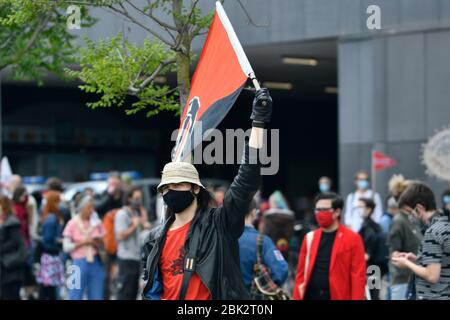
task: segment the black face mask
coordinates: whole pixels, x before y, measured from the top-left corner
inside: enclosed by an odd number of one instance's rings
[[[179,213],[186,209],[193,201],[195,197],[194,196],[190,190],[184,191],[170,190],[165,194],[163,196],[164,201],[168,207],[169,208],[175,212],[173,213]]]

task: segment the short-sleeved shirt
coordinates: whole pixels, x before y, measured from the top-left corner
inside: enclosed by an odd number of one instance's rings
[[[64,230],[63,235],[65,237],[69,237],[74,242],[82,241],[85,237],[85,236],[77,222],[78,217],[73,217],[67,224]],[[105,232],[102,224],[100,223],[92,226],[90,221],[82,220],[83,226],[87,230],[92,227],[90,235],[91,238],[100,238],[104,236]],[[72,259],[81,259],[86,258],[87,253],[86,252],[86,246],[82,246],[70,252]],[[94,246],[93,253],[95,255],[98,253]]]
[[[184,246],[187,234],[191,223],[188,223],[179,228],[167,231],[166,238],[160,261],[160,269],[162,274],[163,290],[161,297],[162,300],[178,300],[181,288],[183,276]],[[194,273],[191,277],[187,291],[185,296],[185,300],[211,300],[211,295],[209,291],[202,281],[198,274]]]
[[[124,260],[129,260],[140,261],[140,250],[141,250],[139,234],[140,228],[136,228],[133,233],[129,235],[126,239],[118,240],[118,234],[127,230],[131,226],[132,222],[132,218],[134,213],[125,209],[120,209],[117,213],[115,217],[114,224],[115,234],[117,241],[117,258]]]
[[[437,263],[441,264],[441,273],[438,283],[434,284],[427,282],[421,278],[416,276],[416,289],[417,299],[436,300],[450,300],[450,222],[447,215],[442,215],[438,214],[432,218],[431,225],[427,230],[421,243],[417,259],[417,263],[422,266],[426,266],[433,263]]]

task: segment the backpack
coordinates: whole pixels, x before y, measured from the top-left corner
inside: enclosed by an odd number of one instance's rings
[[[108,254],[115,255],[117,251],[117,243],[115,235],[115,225],[114,223],[115,217],[119,209],[113,209],[106,213],[103,219],[102,223],[105,230],[105,235],[103,239],[104,243],[104,246],[105,250]]]
[[[289,300],[289,296],[273,281],[270,275],[270,270],[263,264],[262,259],[263,235],[258,233],[257,240],[257,261],[254,266],[254,273],[255,275],[252,282],[251,292],[251,296],[253,300]]]

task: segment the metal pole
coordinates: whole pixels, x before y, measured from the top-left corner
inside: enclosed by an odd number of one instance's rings
[[[371,153],[371,172],[372,190],[373,200],[375,199],[376,187],[377,187],[376,182],[376,175],[377,173],[375,169],[374,156],[375,150],[375,146],[374,146]]]

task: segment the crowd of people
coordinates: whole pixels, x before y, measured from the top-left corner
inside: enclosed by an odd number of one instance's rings
[[[70,203],[62,200],[63,182],[57,178],[48,178],[45,189],[38,200],[23,186],[20,175],[12,176],[9,183],[0,198],[0,299],[34,299],[49,300],[64,299],[79,300],[85,298],[92,300],[111,299],[138,299],[140,279],[140,264],[141,234],[151,228],[146,210],[142,202],[142,191],[138,188],[126,188],[118,173],[111,173],[106,191],[99,195],[94,195],[93,190],[88,188],[76,194]],[[79,278],[72,279],[70,272]],[[71,278],[74,283],[68,283]]]
[[[383,205],[380,194],[370,189],[369,173],[358,171],[355,175],[355,190],[344,199],[333,191],[332,179],[325,177],[320,178],[311,213],[314,218],[296,223],[296,216],[285,196],[277,190],[265,200],[260,189],[260,165],[256,158],[257,150],[263,147],[262,128],[270,121],[272,101],[267,89],[256,92],[251,116],[252,128],[237,175],[228,189],[221,186],[212,189],[203,185],[194,165],[184,162],[169,162],[163,169],[160,183],[156,189],[166,206],[162,219],[151,221],[143,200],[143,189],[125,184],[118,173],[110,173],[105,191],[98,195],[90,188],[81,191],[68,203],[62,198],[63,184],[59,178],[49,178],[39,200],[28,193],[18,175],[12,176],[0,199],[0,299],[91,300],[114,299],[128,300],[141,299],[190,299],[197,300],[220,299],[290,299],[307,300],[450,299],[450,189],[441,196],[442,208],[438,207],[433,191],[425,183],[394,176],[389,183],[389,195]]]
[[[389,194],[383,204],[378,193],[370,191],[368,174],[361,171],[355,175],[355,190],[345,200],[332,191],[332,180],[327,177],[320,178],[313,210],[315,219],[313,224],[303,224],[299,233],[296,227],[295,215],[283,194],[276,190],[266,201],[257,192],[245,216],[245,225],[239,240],[240,272],[245,286],[253,299],[261,298],[261,283],[255,280],[267,274],[266,280],[273,286],[271,293],[282,292],[294,299],[370,299],[374,300],[431,299],[450,299],[450,243],[449,234],[450,190],[445,191],[440,198],[442,204],[439,209],[432,190],[421,182],[406,180],[400,176],[394,176],[390,181]],[[139,299],[144,285],[142,278],[141,250],[145,237],[159,222],[149,220],[141,189],[137,187],[125,188],[119,175],[112,173],[108,180],[108,189],[102,194],[96,195],[88,188],[74,197],[73,203],[66,203],[61,199],[62,183],[58,178],[50,178],[40,200],[35,199],[22,184],[20,176],[13,176],[8,186],[8,195],[0,196],[0,298],[5,299],[41,299],[45,300],[66,299],[119,299],[128,300]],[[215,206],[222,206],[227,189],[222,186],[208,190]],[[80,278],[74,287],[67,284],[73,265],[78,267]],[[368,286],[368,266],[377,266],[376,285]]]

